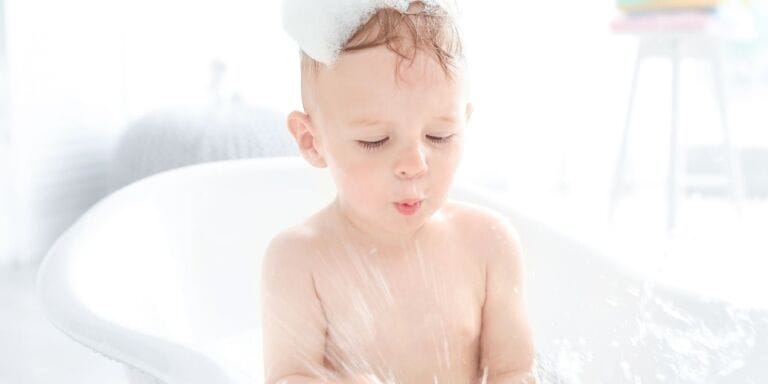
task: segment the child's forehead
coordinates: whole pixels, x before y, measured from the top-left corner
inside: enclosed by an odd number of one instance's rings
[[[397,118],[410,120],[417,117],[431,120],[435,116],[460,116],[460,110],[469,98],[464,65],[458,66],[453,76],[448,76],[438,62],[427,53],[418,53],[413,61],[400,60],[396,53],[383,46],[354,52],[345,53],[333,67],[323,67],[312,80],[312,85],[306,90],[322,111],[313,110],[335,120],[359,120],[365,125],[370,126],[385,120],[382,125],[386,125]]]
[[[416,54],[413,60],[404,59],[384,47],[377,47],[362,51],[345,53],[335,66],[323,68],[317,75],[317,86],[326,91],[340,93],[344,92],[357,95],[357,97],[390,97],[394,95],[412,92],[420,92],[437,96],[441,94],[449,96],[458,91],[465,76],[463,66],[458,68],[452,76],[445,72],[436,59],[425,53]]]
[[[353,104],[335,103],[327,106],[325,115],[338,124],[338,128],[351,133],[380,133],[382,129],[387,130],[402,128],[409,130],[416,126],[436,128],[454,127],[465,119],[464,112],[466,104],[462,104],[459,98],[452,99],[435,100],[419,104],[415,103],[411,100],[394,100],[390,103],[361,102]]]
[[[399,125],[399,122],[392,118],[375,114],[366,115],[364,114],[352,114],[344,123],[344,127],[354,131],[363,132],[369,129],[374,131],[381,128],[390,128]],[[429,114],[428,116],[425,116],[425,123],[430,125],[443,127],[448,126],[453,126],[461,121],[454,111],[443,111],[444,113]]]

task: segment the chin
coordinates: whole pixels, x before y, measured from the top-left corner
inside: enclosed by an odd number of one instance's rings
[[[429,203],[425,204],[423,203],[419,210],[412,215],[407,216],[400,213],[395,209],[393,210],[396,217],[395,221],[393,224],[395,232],[410,232],[417,229],[430,220],[437,210],[438,209]]]

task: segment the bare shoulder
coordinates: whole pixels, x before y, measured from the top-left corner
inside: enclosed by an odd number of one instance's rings
[[[292,272],[292,273],[304,271],[311,274],[311,261],[313,254],[322,238],[321,229],[318,223],[323,222],[317,218],[322,214],[317,213],[302,223],[283,229],[276,235],[271,240],[266,249],[262,262],[262,269],[264,273]]]
[[[520,242],[519,235],[509,218],[500,212],[478,205],[459,201],[449,200],[445,207],[447,216],[452,217],[457,230],[478,254],[486,257],[488,262],[501,262],[518,264],[517,260],[520,256]]]
[[[445,205],[446,215],[453,218],[453,221],[456,228],[469,236],[473,236],[475,241],[492,242],[496,240],[512,240],[518,237],[517,232],[509,218],[502,213],[480,205],[453,200],[449,200]]]

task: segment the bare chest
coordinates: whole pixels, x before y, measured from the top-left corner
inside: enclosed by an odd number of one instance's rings
[[[361,372],[377,366],[383,376],[412,377],[428,375],[429,382],[433,381],[432,375],[474,374],[477,365],[482,303],[484,292],[484,266],[470,256],[443,247],[434,247],[430,249],[405,249],[401,255],[378,255],[370,250],[346,249],[327,257],[315,276],[316,289],[321,300],[328,325],[326,339],[326,354],[329,364],[336,368]]]

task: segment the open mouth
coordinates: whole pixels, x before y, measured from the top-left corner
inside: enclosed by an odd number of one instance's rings
[[[409,201],[403,201],[395,203],[396,208],[401,214],[406,215],[412,215],[416,213],[421,206],[422,200],[413,200]]]

